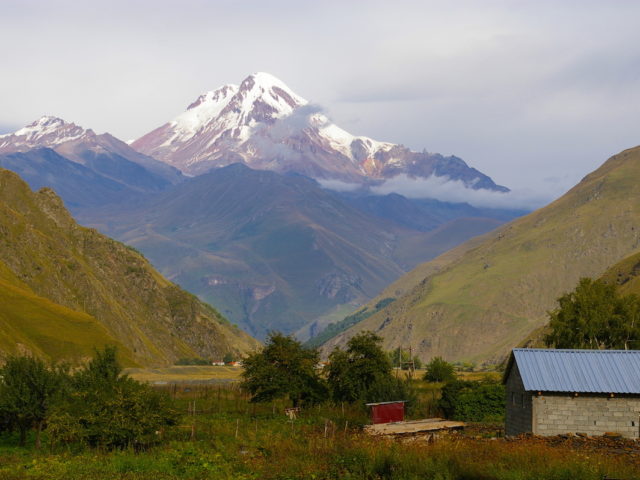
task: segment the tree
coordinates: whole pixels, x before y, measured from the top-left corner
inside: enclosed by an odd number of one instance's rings
[[[228,364],[234,361],[234,355],[231,353],[229,352],[225,354],[223,358],[223,362],[226,364]]]
[[[433,358],[426,366],[426,371],[424,376],[424,380],[430,382],[447,382],[455,380],[456,376],[453,364],[447,362],[441,357],[438,356]]]
[[[251,393],[251,402],[263,402],[275,399],[288,397],[296,407],[303,403],[318,403],[326,397],[326,387],[316,368],[319,361],[319,352],[315,349],[308,349],[303,347],[300,342],[291,337],[278,332],[271,332],[262,351],[251,354],[243,360],[244,367],[242,388]]]
[[[67,369],[63,366],[47,366],[42,360],[28,356],[10,356],[0,371],[0,416],[8,427],[15,428],[19,431],[19,445],[25,446],[27,432],[32,428],[36,427],[36,449],[41,447],[41,433],[54,399],[67,383]]]
[[[166,426],[175,424],[178,414],[171,406],[166,396],[155,391],[149,386],[136,381],[123,374],[114,347],[106,347],[101,351],[96,351],[94,358],[71,378],[71,394],[66,396],[52,411],[49,420],[48,430],[53,438],[67,442],[80,441],[90,445],[111,448],[121,448],[131,446],[139,448],[154,442],[157,438],[155,432]]]
[[[382,338],[371,332],[363,332],[349,339],[346,351],[337,348],[330,354],[327,375],[328,383],[334,400],[352,402],[357,400],[369,402],[399,400],[407,400],[410,393],[406,384],[393,376],[391,363],[388,356],[382,348]]]
[[[633,347],[640,347],[640,298],[635,295],[619,296],[615,286],[608,284],[601,280],[593,280],[589,278],[582,278],[574,291],[564,295],[558,299],[558,308],[550,313],[550,332],[545,338],[545,344],[559,348],[612,349],[627,349]]]

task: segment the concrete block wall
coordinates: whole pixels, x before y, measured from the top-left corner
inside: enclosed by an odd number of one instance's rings
[[[583,394],[576,396],[568,394],[543,394],[539,396],[533,396],[532,402],[533,414],[533,433],[541,435],[555,435],[567,433],[583,432],[589,435],[602,435],[607,432],[616,432],[630,438],[638,438],[640,434],[640,397],[611,397],[607,395]]]
[[[515,363],[511,369],[505,385],[506,391],[505,434],[512,436],[532,431],[532,394],[525,391],[521,376],[516,364]]]

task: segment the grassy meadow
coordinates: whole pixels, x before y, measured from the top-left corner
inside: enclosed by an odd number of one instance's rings
[[[253,405],[236,384],[182,384],[155,387],[167,394],[182,413],[179,424],[157,433],[157,444],[140,451],[128,450],[104,451],[76,445],[52,447],[46,438],[42,450],[35,452],[30,441],[25,449],[16,447],[15,437],[9,434],[0,435],[0,478],[4,480],[41,479],[128,479],[132,480],[275,479],[484,479],[508,480],[527,479],[602,479],[606,474],[611,478],[640,479],[640,467],[623,454],[602,454],[522,441],[506,441],[478,425],[461,434],[444,437],[435,442],[403,442],[370,437],[362,433],[362,426],[368,422],[368,414],[364,406],[347,404],[323,405],[304,409],[292,421],[282,413],[288,405],[282,401]],[[439,395],[439,386],[416,381],[420,399],[412,409],[411,418],[423,418],[437,415],[436,401]]]

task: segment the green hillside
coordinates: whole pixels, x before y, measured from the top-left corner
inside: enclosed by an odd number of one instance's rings
[[[619,293],[623,295],[632,294],[640,295],[640,251],[629,256],[612,266],[603,274],[601,278],[608,283],[613,283],[617,285]]]
[[[360,330],[374,330],[384,336],[386,349],[410,345],[424,358],[441,355],[450,360],[499,361],[510,349],[547,321],[546,311],[554,307],[556,298],[574,288],[579,278],[585,276],[598,277],[609,267],[640,248],[640,146],[617,154],[555,202],[527,216],[513,221],[484,236],[467,243],[430,262],[421,265],[389,287],[369,304],[370,308],[383,298],[398,297],[396,301],[325,344],[325,350],[343,342]]]
[[[49,360],[66,359],[75,363],[91,356],[94,348],[108,344],[118,346],[121,353],[121,358],[125,364],[136,364],[130,352],[108,332],[106,328],[90,315],[72,310],[54,303],[33,293],[30,288],[18,280],[4,264],[0,263],[0,355],[30,352]]]
[[[35,193],[14,173],[0,169],[0,354],[28,351],[54,359],[79,359],[90,353],[94,347],[108,343],[123,346],[123,355],[131,364],[150,365],[166,365],[181,357],[220,357],[227,352],[241,353],[257,346],[257,342],[230,324],[213,309],[166,280],[137,252],[92,230],[77,225],[53,190],[43,189]]]

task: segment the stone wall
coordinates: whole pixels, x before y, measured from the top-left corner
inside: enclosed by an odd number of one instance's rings
[[[516,435],[528,432],[532,432],[532,396],[530,392],[526,392],[516,363],[514,362],[506,382],[506,401],[505,424],[505,435]]]
[[[540,435],[556,435],[571,432],[575,433],[582,432],[591,435],[602,435],[607,432],[616,432],[631,438],[638,438],[640,431],[640,396],[619,396],[611,397],[607,395],[587,394],[580,394],[576,396],[569,394],[554,394],[545,393],[533,397],[533,430],[528,430]],[[507,429],[507,435],[514,435]]]

